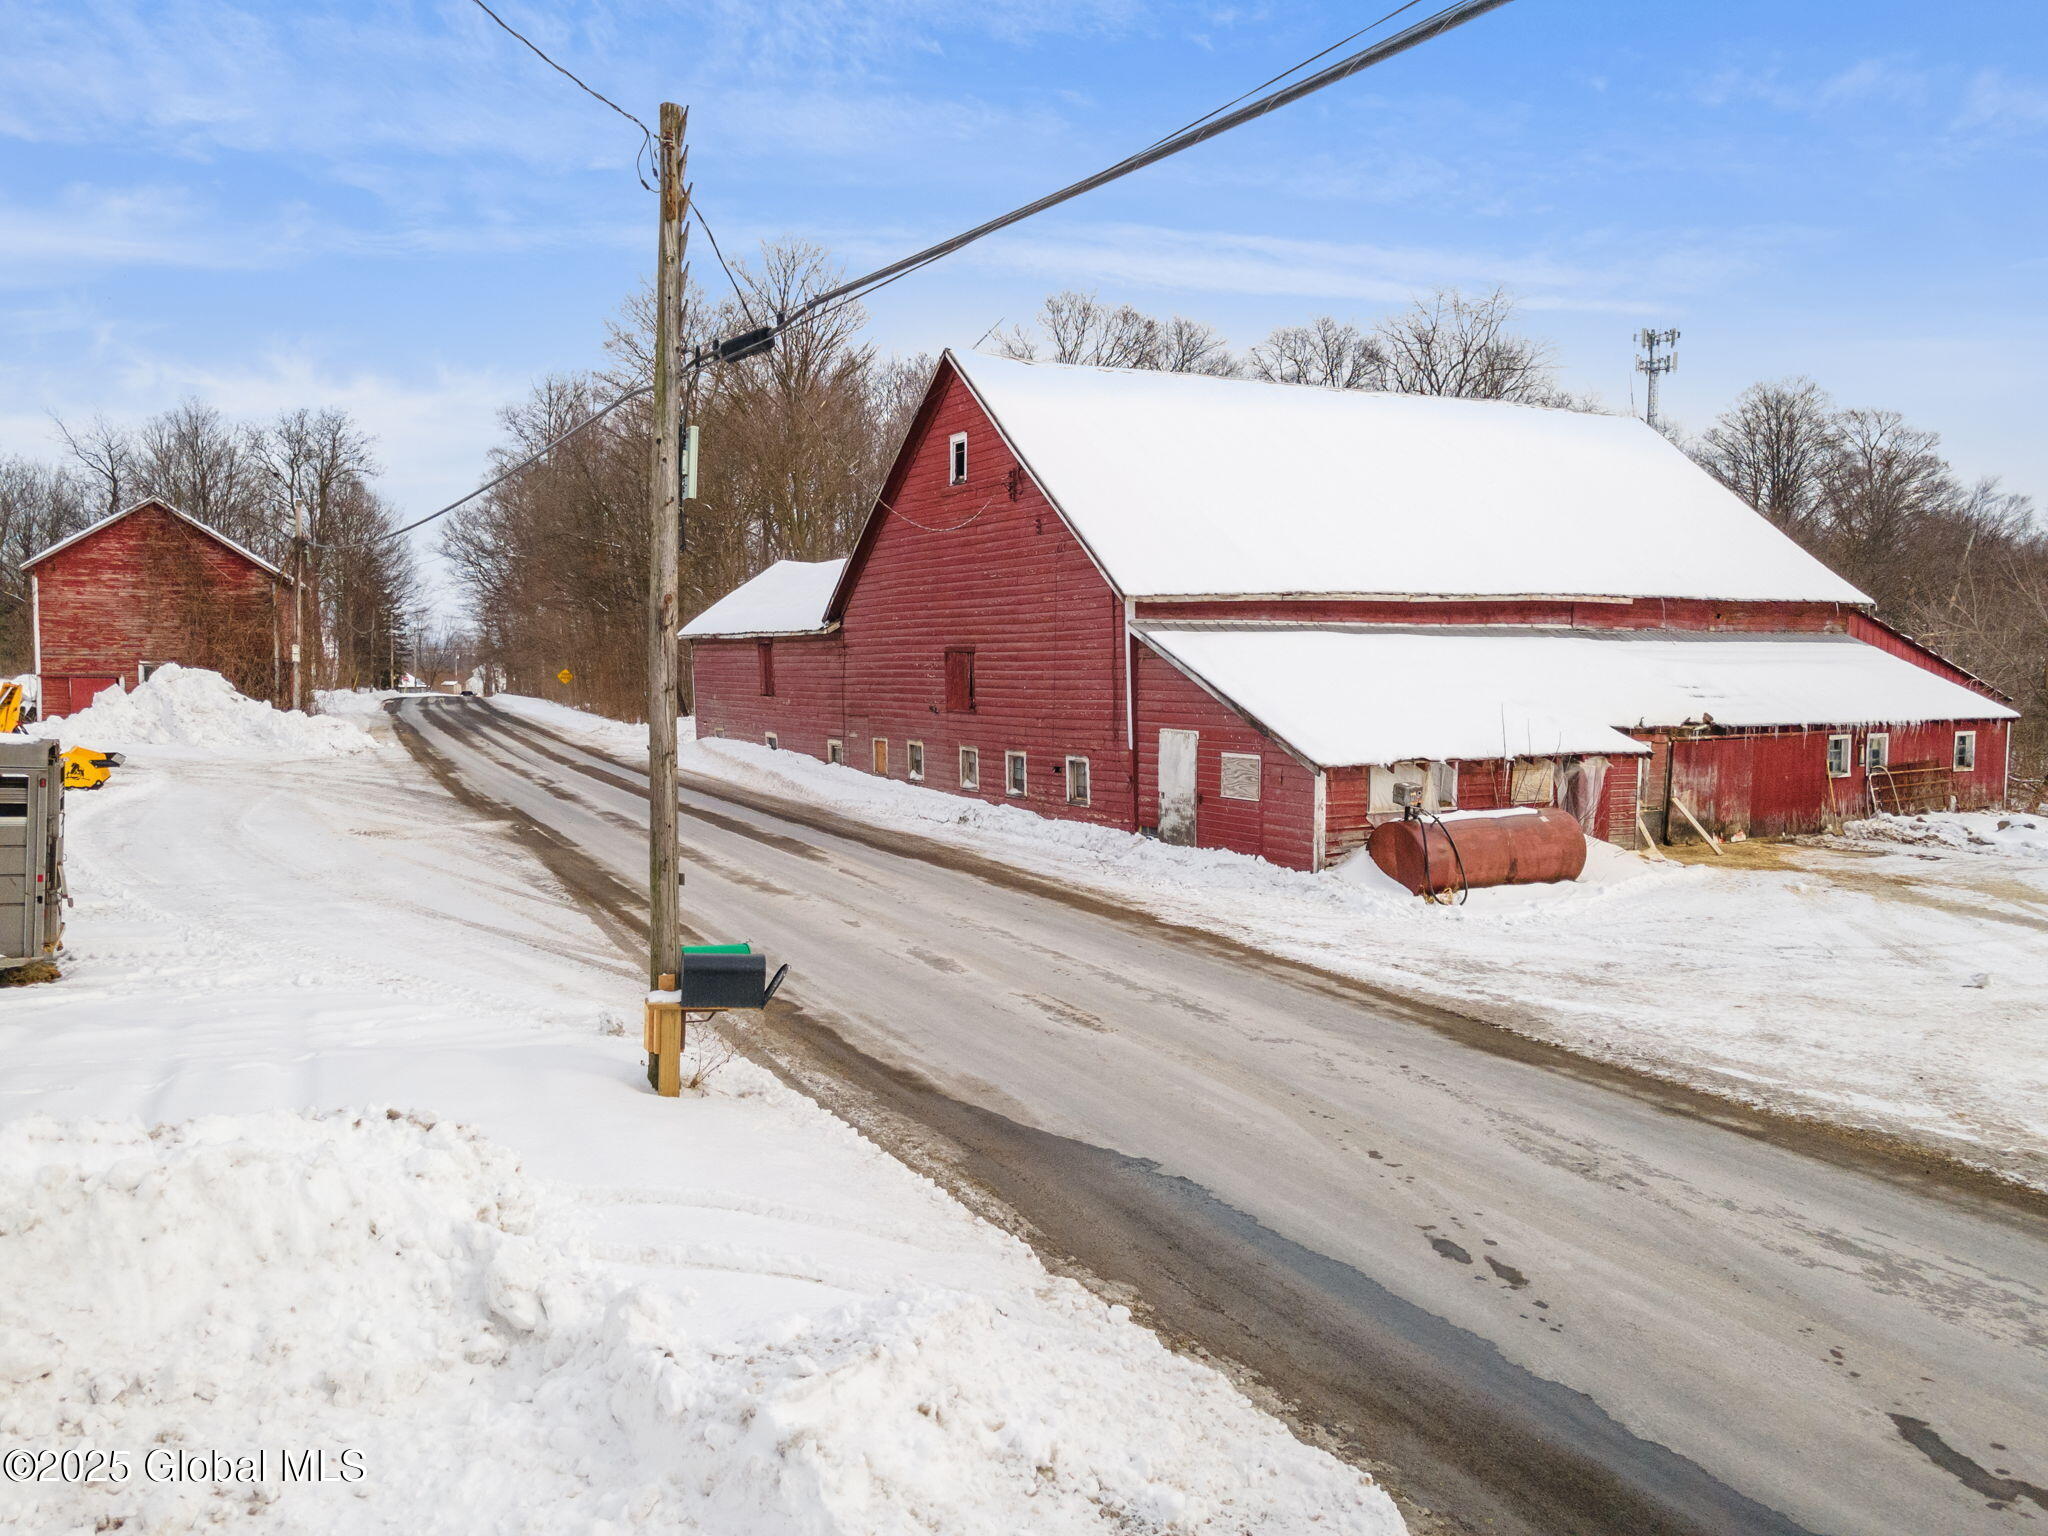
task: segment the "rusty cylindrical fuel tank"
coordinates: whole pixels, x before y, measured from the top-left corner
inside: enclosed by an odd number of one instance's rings
[[[1587,855],[1586,837],[1577,819],[1561,809],[1532,807],[1449,818],[1442,823],[1424,819],[1388,821],[1375,828],[1369,842],[1370,857],[1383,872],[1417,894],[1522,883],[1574,880],[1584,868]]]

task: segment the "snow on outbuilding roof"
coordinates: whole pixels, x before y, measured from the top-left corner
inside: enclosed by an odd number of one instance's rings
[[[146,508],[155,508],[195,529],[284,583],[291,584],[291,578],[279,568],[239,543],[161,499],[150,497],[111,514],[49,546],[22,562],[20,569],[26,570]]]
[[[1658,434],[1637,420],[1514,404],[947,355],[1119,590],[1131,597],[1342,595],[1655,597],[1867,603],[1869,598],[1815,560]]]
[[[827,629],[825,610],[847,562],[842,559],[819,562],[778,561],[704,610],[681,629],[683,639],[817,633]]]
[[[1665,632],[1217,626],[1142,629],[1149,644],[1318,766],[1345,766],[1406,761],[1646,751],[1622,729],[1710,723],[1725,727],[1843,725],[2016,718],[2013,709],[1863,642],[1837,635],[1685,636]]]

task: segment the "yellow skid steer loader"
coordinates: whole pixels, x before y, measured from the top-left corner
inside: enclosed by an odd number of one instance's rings
[[[124,762],[122,755],[83,747],[75,747],[61,754],[62,780],[66,789],[95,789],[103,786],[111,775],[111,770]],[[24,707],[23,689],[18,682],[0,683],[0,734],[14,734],[20,729]]]

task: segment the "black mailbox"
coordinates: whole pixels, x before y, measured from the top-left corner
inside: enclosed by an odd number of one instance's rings
[[[778,970],[771,981],[767,976],[765,955],[746,953],[690,953],[683,956],[679,984],[681,1006],[686,1010],[763,1009],[787,973],[787,965]]]

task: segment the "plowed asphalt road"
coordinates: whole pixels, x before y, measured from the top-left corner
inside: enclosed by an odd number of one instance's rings
[[[1798,1532],[1926,1536],[2048,1528],[2048,1205],[1642,1082],[1432,1010],[1070,894],[948,849],[695,782],[684,793],[685,918],[703,937],[748,938],[795,969],[756,1040],[783,1070],[904,1155],[1031,1236],[1052,1263],[1125,1295],[1166,1334],[1227,1363],[1303,1427],[1384,1476],[1419,1530],[1545,1533]],[[645,775],[479,700],[401,700],[400,733],[447,786],[512,817],[557,873],[637,955],[643,915]]]

